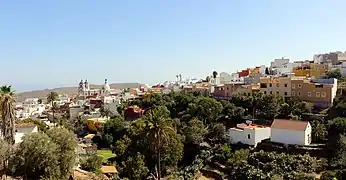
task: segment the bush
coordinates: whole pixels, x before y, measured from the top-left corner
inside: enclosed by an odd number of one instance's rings
[[[81,165],[81,169],[99,174],[100,172],[100,171],[102,164],[102,158],[96,155],[92,155],[94,156],[91,156],[83,160],[82,159]]]

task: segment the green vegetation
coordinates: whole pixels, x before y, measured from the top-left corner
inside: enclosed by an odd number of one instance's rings
[[[109,158],[112,158],[116,156],[117,155],[113,154],[111,150],[97,150],[97,155],[101,157],[102,158],[102,162],[107,162]]]
[[[226,134],[226,129],[232,127],[248,118],[256,117],[258,123],[266,124],[268,120],[276,118],[288,118],[295,117],[299,120],[304,113],[311,113],[311,104],[292,99],[287,99],[274,95],[265,95],[260,93],[249,96],[241,95],[235,96],[229,101],[224,100],[220,101],[210,97],[203,96],[198,93],[171,93],[166,95],[154,94],[146,96],[141,100],[126,102],[127,105],[136,105],[144,109],[148,109],[143,117],[132,121],[126,120],[124,115],[113,118],[106,122],[100,132],[100,138],[96,142],[100,148],[109,148],[117,156],[112,159],[117,166],[120,178],[143,179],[149,176],[154,178],[167,177],[174,179],[193,179],[207,165],[212,166],[216,162],[224,166],[224,168],[217,168],[213,171],[223,176],[243,178],[246,176],[250,177],[254,174],[259,173],[260,179],[266,179],[278,176],[282,178],[293,177],[309,177],[312,173],[325,169],[325,161],[305,155],[294,155],[264,152],[255,152],[244,149],[233,149],[229,144]],[[315,141],[326,141],[327,125],[317,120],[313,125],[316,129],[313,136]],[[278,166],[277,170],[263,168],[260,164],[267,163],[271,161],[267,166]],[[125,106],[120,106],[117,111],[124,112]],[[310,169],[304,169],[300,164],[307,166],[314,166]],[[284,163],[287,167],[281,167]]]
[[[143,99],[126,102],[117,108],[121,115],[114,118],[107,109],[102,110],[103,116],[112,117],[94,133],[98,135],[93,139],[99,149],[96,154],[81,160],[80,164],[82,169],[99,174],[102,163],[115,164],[119,174],[119,178],[141,180],[149,177],[153,179],[166,178],[178,180],[192,180],[206,168],[224,178],[233,179],[254,179],[258,180],[277,179],[314,179],[314,174],[322,174],[322,179],[329,179],[346,177],[346,99],[343,95],[336,98],[333,106],[328,111],[328,116],[326,120],[318,119],[311,119],[313,142],[322,143],[327,143],[325,154],[320,157],[314,157],[297,152],[291,153],[267,152],[256,149],[249,149],[241,145],[230,145],[227,136],[227,129],[247,119],[255,119],[258,124],[269,124],[274,118],[301,119],[303,115],[312,111],[311,104],[293,99],[259,93],[249,96],[240,94],[233,97],[229,100],[218,100],[195,93],[172,93],[164,95],[158,94],[147,95]],[[0,142],[0,159],[4,164],[0,170],[8,175],[30,179],[68,179],[76,162],[75,151],[76,145],[75,136],[68,128],[74,131],[77,136],[82,137],[88,133],[85,122],[78,117],[73,123],[63,119],[59,120],[56,127],[49,129],[30,119],[23,121],[34,123],[40,126],[40,132],[26,135],[21,143],[14,150],[11,137],[13,117],[12,92],[4,88],[1,97],[1,112],[5,122],[2,127],[5,131],[6,138]],[[146,110],[143,116],[134,120],[126,120],[124,113],[126,106],[136,105]]]

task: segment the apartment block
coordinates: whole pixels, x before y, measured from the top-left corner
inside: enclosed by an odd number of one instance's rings
[[[314,63],[319,63],[323,64],[330,63],[333,65],[337,65],[339,62],[340,61],[346,60],[346,52],[336,51],[337,52],[333,52],[322,54],[318,54],[314,55],[313,59]]]
[[[262,92],[264,94],[276,94],[285,97],[290,97],[291,95],[291,78],[289,77],[279,77],[267,76],[265,77],[261,77],[260,80],[260,92]]]
[[[291,96],[295,97],[300,100],[312,103],[316,106],[321,107],[326,107],[331,106],[336,95],[337,89],[337,79],[332,78],[330,79],[312,79],[300,78],[296,77],[291,79],[291,89],[292,87]]]
[[[311,77],[318,78],[326,73],[329,69],[329,65],[327,64],[318,64],[308,61],[304,61],[306,62],[294,62],[301,65],[293,68],[293,73],[297,76]]]

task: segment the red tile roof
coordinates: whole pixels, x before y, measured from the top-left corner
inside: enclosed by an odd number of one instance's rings
[[[305,131],[308,125],[308,123],[307,121],[291,120],[275,119],[272,124],[271,127],[271,128],[280,129],[294,130],[301,131]]]

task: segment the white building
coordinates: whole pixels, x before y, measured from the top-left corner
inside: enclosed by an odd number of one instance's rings
[[[273,59],[275,60],[271,62],[270,68],[273,69],[282,67],[283,65],[289,63],[290,60],[283,57],[280,59]]]
[[[83,83],[83,79],[79,84],[78,89],[78,96],[83,97],[85,97],[95,95],[105,96],[117,93],[118,92],[114,89],[111,89],[110,84],[109,86],[108,81],[106,78],[104,84],[101,89],[92,89],[91,90],[90,85],[86,79]]]
[[[65,103],[69,103],[70,101],[70,99],[68,95],[63,94],[59,94],[59,98],[57,99],[59,99],[56,103],[59,105],[64,105]]]
[[[263,140],[265,139],[269,139],[270,137],[271,132],[271,128],[269,127],[252,124],[247,124],[241,123],[243,124],[237,124],[237,126],[229,129],[229,133],[230,141],[231,144],[235,144],[240,143],[255,146]]]
[[[274,142],[287,144],[300,145],[309,145],[311,142],[311,127],[310,123],[306,121],[290,120],[283,120],[275,119],[272,124],[271,127],[271,141]]]
[[[342,76],[346,76],[346,62],[342,62],[341,64],[337,65],[333,65],[330,70],[333,70],[331,71],[339,69]]]
[[[15,144],[17,144],[21,142],[22,142],[22,137],[26,134],[36,132],[38,132],[38,128],[37,125],[29,123],[22,123],[20,124],[16,124],[16,125],[15,129],[16,127],[15,140]]]

